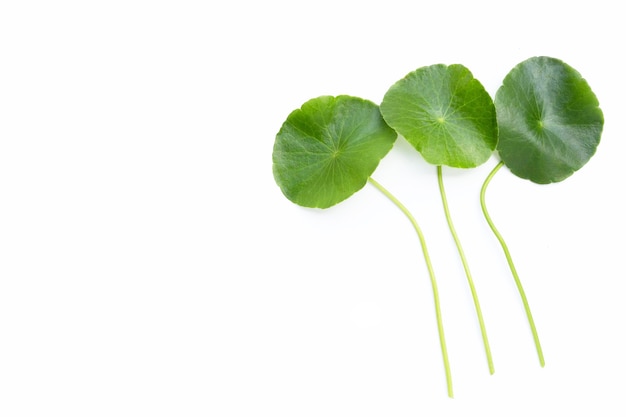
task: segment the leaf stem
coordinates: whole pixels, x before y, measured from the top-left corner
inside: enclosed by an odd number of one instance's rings
[[[503,238],[496,228],[487,210],[485,202],[485,196],[487,187],[493,177],[496,173],[504,164],[501,160],[487,177],[482,187],[480,197],[481,205],[484,216],[490,227],[500,243],[505,254],[509,266],[513,276],[525,310],[532,333],[538,356],[540,364],[543,368],[545,366],[545,362],[539,338],[532,315],[528,301],[515,267],[509,250]]]
[[[428,252],[424,236],[414,217],[402,203],[379,183],[370,177],[368,180],[373,185],[395,204],[407,217],[411,222],[417,234],[420,241],[423,253],[429,273],[433,292],[439,336],[445,371],[448,395],[451,398],[453,398],[453,391],[451,373],[446,344],[440,305],[438,289],[433,269]]]
[[[449,228],[456,245],[467,279],[471,292],[477,316],[479,323],[486,355],[490,374],[494,374],[495,371],[491,351],[483,318],[482,312],[476,290],[462,246],[453,224],[448,205],[443,181],[442,168],[440,164],[437,168],[438,182],[444,210]]]

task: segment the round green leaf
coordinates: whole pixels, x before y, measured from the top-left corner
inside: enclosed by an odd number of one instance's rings
[[[463,168],[475,167],[485,162],[494,151],[497,141],[497,132],[496,117],[493,101],[480,82],[476,80],[467,68],[458,64],[448,66],[440,64],[421,68],[410,73],[396,83],[387,91],[381,104],[381,112],[386,122],[418,150],[426,161],[432,164]]]
[[[597,98],[587,83],[577,71],[560,60],[548,57],[533,57],[517,65],[505,78],[495,97],[499,130],[499,142],[497,148],[503,162],[517,176],[542,184],[561,181],[568,177],[583,166],[594,154],[599,143],[604,120]]]
[[[342,95],[337,97],[323,96],[310,100],[289,115],[276,137],[273,152],[273,171],[275,180],[286,197],[294,203],[308,207],[327,208],[344,200],[363,187],[382,159],[390,151],[397,136],[396,132],[385,123],[376,104],[360,98]]]

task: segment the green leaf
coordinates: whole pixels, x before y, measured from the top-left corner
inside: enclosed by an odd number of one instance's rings
[[[308,101],[289,115],[276,137],[273,152],[273,168],[274,178],[285,196],[294,203],[307,207],[328,208],[346,199],[365,186],[370,175],[374,172],[380,161],[391,149],[398,135],[384,121],[376,104],[360,98],[342,95],[337,97],[323,96]]]
[[[458,64],[448,66],[441,64],[420,68],[410,73],[393,85],[386,93],[380,107],[385,120],[392,127],[419,151],[427,162],[436,165],[444,165],[460,168],[468,168],[477,166],[485,162],[496,148],[497,138],[496,116],[493,101],[480,82],[476,80],[467,68]]]
[[[568,177],[583,166],[594,154],[600,140],[604,120],[597,98],[587,83],[577,71],[560,60],[548,57],[533,57],[522,62],[510,71],[497,91],[495,101],[499,131],[499,141],[497,149],[502,160],[515,175],[542,184],[561,181]]]

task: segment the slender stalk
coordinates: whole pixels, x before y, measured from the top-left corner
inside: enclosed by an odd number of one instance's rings
[[[439,187],[445,214],[449,228],[454,240],[463,265],[464,269],[471,292],[475,308],[481,331],[483,342],[488,364],[490,375],[495,372],[491,351],[483,318],[482,312],[476,290],[464,252],[459,238],[454,227],[448,206],[447,199],[443,182],[442,168],[439,164],[437,170]]]
[[[485,195],[487,187],[491,180],[498,170],[502,167],[504,163],[500,161],[487,177],[482,187],[480,197],[481,205],[484,216],[493,232],[499,241],[505,254],[509,266],[513,276],[524,307],[534,340],[540,364],[543,368],[545,366],[545,362],[539,338],[527,298],[518,275],[508,248],[503,238],[496,228],[487,210],[485,202]]]
[[[411,222],[419,238],[426,263],[429,272],[434,299],[439,336],[445,371],[448,395],[451,398],[453,398],[453,391],[451,373],[444,333],[438,290],[433,268],[430,260],[424,236],[414,217],[403,204],[379,183],[370,177],[369,182],[373,185],[394,203],[408,218]]]

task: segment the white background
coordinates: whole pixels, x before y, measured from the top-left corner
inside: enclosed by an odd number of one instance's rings
[[[615,1],[434,2],[253,1],[6,1],[0,4],[0,416],[480,416],[626,415],[624,220],[624,151],[623,14]],[[498,158],[472,170],[443,170],[450,206],[481,300],[497,373],[489,376],[466,279],[443,216],[434,170],[401,138],[373,175],[412,210],[425,234],[438,279],[456,399],[447,399],[429,280],[417,237],[403,214],[370,185],[341,204],[325,211],[300,208],[284,198],[271,176],[273,138],[288,114],[308,99],[325,94],[349,94],[380,102],[389,85],[418,67],[439,63],[466,65],[493,95],[511,67],[536,54],[560,58],[581,72],[597,94],[606,119],[601,145],[588,164],[563,183],[539,187],[502,169],[493,180],[487,195],[490,213],[509,244],[532,307],[546,357],[545,369],[539,366],[523,310],[501,249],[481,215],[478,199],[480,186]]]

